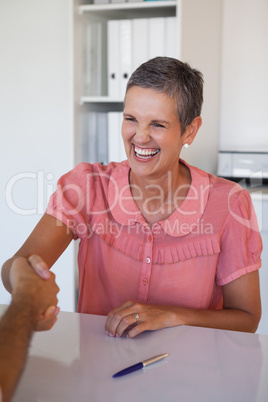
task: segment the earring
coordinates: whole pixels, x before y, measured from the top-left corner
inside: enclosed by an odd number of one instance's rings
[[[189,148],[189,144],[187,143],[185,143],[184,146],[185,149]]]

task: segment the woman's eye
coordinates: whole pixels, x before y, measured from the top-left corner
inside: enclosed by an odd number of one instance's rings
[[[158,123],[154,123],[155,128],[156,127],[164,128],[166,127]]]

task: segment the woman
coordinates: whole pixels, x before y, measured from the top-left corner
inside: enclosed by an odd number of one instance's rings
[[[213,176],[187,164],[179,158],[182,147],[192,143],[202,123],[200,115],[203,98],[203,76],[188,65],[175,59],[158,57],[143,64],[134,72],[128,83],[125,99],[122,129],[122,134],[128,161],[107,165],[81,163],[59,180],[57,191],[51,198],[46,213],[20,250],[3,265],[3,281],[7,289],[12,291],[9,281],[9,268],[12,260],[18,256],[27,257],[32,254],[38,254],[51,267],[73,238],[80,238],[78,261],[79,271],[79,312],[108,315],[105,326],[106,334],[120,337],[126,330],[129,337],[133,337],[145,330],[153,330],[182,324],[254,332],[257,328],[261,313],[258,271],[261,264],[260,256],[262,244],[249,194],[236,184]],[[53,318],[48,313],[40,323],[40,328],[46,328]]]

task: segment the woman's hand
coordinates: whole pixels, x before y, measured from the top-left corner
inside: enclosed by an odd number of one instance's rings
[[[127,336],[132,338],[144,331],[149,330],[155,330],[179,325],[183,324],[175,310],[178,310],[177,306],[174,308],[166,306],[144,304],[136,302],[128,301],[110,312],[107,317],[105,325],[105,331],[109,336],[113,336],[121,337],[124,332],[127,331]]]
[[[30,264],[33,269],[40,277],[44,279],[48,279],[51,277],[51,273],[47,265],[42,259],[42,258],[36,255],[31,255],[28,259],[29,264]]]
[[[111,336],[122,336],[123,332],[127,330],[127,335],[131,338],[146,330],[154,330],[181,325],[188,325],[229,330],[234,330],[248,332],[256,332],[261,315],[261,306],[259,286],[259,276],[258,271],[253,271],[234,280],[223,286],[223,309],[198,309],[174,306],[148,305],[129,301],[123,304],[109,313],[106,320],[105,327],[106,332]]]
[[[46,331],[51,329],[57,321],[57,316],[60,310],[60,308],[52,305],[46,309],[44,313],[40,316],[36,324],[35,332],[36,331]]]
[[[39,318],[38,323],[37,321],[36,331],[41,331],[50,330],[56,322],[57,320],[57,316],[60,310],[60,308],[55,305],[50,305],[42,314]],[[42,278],[46,280],[51,278],[51,275],[55,275],[50,272],[48,267],[46,263],[38,256],[34,255],[31,255],[28,260],[30,264],[37,274]]]

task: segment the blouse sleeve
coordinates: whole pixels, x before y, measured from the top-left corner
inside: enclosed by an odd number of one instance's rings
[[[218,285],[224,285],[236,279],[245,274],[261,268],[261,262],[262,240],[259,231],[257,219],[249,193],[245,190],[241,190],[232,197],[229,198],[234,201],[229,203],[228,209],[229,213],[224,226],[221,239],[221,250],[219,256],[218,264],[217,268],[216,281]]]
[[[86,237],[89,233],[89,227],[88,223],[95,193],[92,183],[92,165],[85,163],[81,163],[69,172],[61,177],[58,181],[56,191],[50,198],[46,212],[48,214],[53,216],[66,225],[74,234],[74,239]]]

